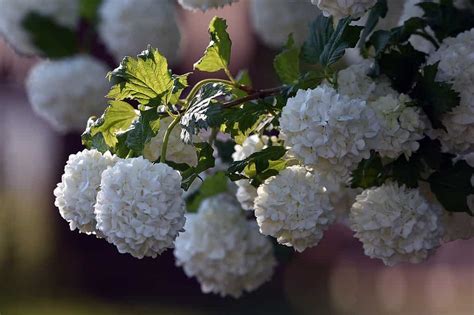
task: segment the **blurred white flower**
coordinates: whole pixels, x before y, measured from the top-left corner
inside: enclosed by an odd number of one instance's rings
[[[65,1],[57,0],[0,0],[0,32],[12,46],[21,53],[30,55],[39,53],[32,40],[28,31],[24,28],[22,23],[28,14],[34,13],[51,18],[55,22],[62,26],[74,29],[78,23],[79,17],[79,0],[69,0]]]
[[[109,168],[102,173],[101,189],[98,194],[95,209],[97,228],[109,242],[115,245],[120,253],[128,253],[137,258],[150,257],[155,257],[167,249],[174,247],[174,241],[185,225],[185,204],[182,196],[181,179],[179,172],[162,163],[154,164],[143,158],[137,158],[120,160],[114,166]]]
[[[286,42],[291,32],[297,44],[302,44],[309,33],[309,24],[321,13],[316,7],[312,6],[309,0],[251,0],[250,5],[251,21],[256,33],[266,45],[275,48],[281,48]]]
[[[461,154],[474,151],[474,47],[474,28],[458,35],[456,38],[448,38],[443,41],[439,49],[430,55],[428,59],[428,64],[434,64],[439,62],[437,80],[452,83],[454,88],[460,95],[461,99],[460,106],[454,107],[451,112],[444,114],[442,121],[447,131],[440,129],[433,130],[430,136],[440,139],[443,146],[443,150]]]
[[[184,163],[195,167],[198,164],[196,151],[193,145],[184,143],[180,137],[181,129],[178,125],[172,131],[169,138],[167,149],[166,160],[178,163]],[[160,157],[165,133],[173,118],[166,118],[161,120],[160,121],[160,129],[156,136],[152,138],[150,142],[145,145],[143,155],[147,159],[151,161],[155,161]]]
[[[177,238],[174,252],[177,265],[183,267],[187,277],[196,277],[199,282],[204,293],[214,293],[223,296],[229,295],[237,298],[245,291],[249,292],[254,290],[272,277],[274,266],[276,265],[271,242],[258,232],[258,228],[255,222],[247,221],[237,203],[228,195],[223,194],[204,200],[196,214],[187,214],[186,231]]]
[[[352,207],[349,218],[351,228],[355,233],[355,237],[361,241],[366,255],[372,258],[379,258],[387,265],[391,266],[401,262],[419,263],[426,259],[439,245],[444,232],[441,220],[442,210],[438,205],[429,203],[420,193],[419,189],[409,189],[404,186],[399,186],[395,183],[389,182],[379,187],[366,190],[356,197],[356,201]]]
[[[102,154],[96,150],[86,150],[70,155],[64,170],[61,180],[54,191],[55,198],[55,206],[58,207],[60,214],[69,224],[71,230],[79,229],[79,232],[90,234],[96,234],[96,222],[94,212],[94,207],[101,180],[101,174],[108,167],[114,165],[118,159],[116,156],[112,156],[109,152]]]
[[[297,251],[302,252],[307,248],[317,245],[322,238],[325,230],[334,222],[336,215],[330,202],[329,195],[317,176],[309,172],[302,166],[292,166],[282,171],[279,175],[267,179],[258,189],[258,197],[254,200],[255,215],[262,234],[275,237],[280,244],[294,247]]]
[[[356,18],[363,16],[365,12],[375,5],[378,0],[312,0],[312,3],[318,6],[325,16],[332,16],[336,19],[340,19],[349,16]]]
[[[135,0],[104,0],[99,11],[100,15],[99,34],[105,44],[114,57],[116,62],[120,62],[124,56],[136,56],[150,45],[156,48],[167,58],[170,63],[178,62],[181,37],[177,21],[175,5],[172,1],[141,0],[138,6]]]
[[[54,129],[61,132],[82,131],[86,128],[88,117],[95,115],[100,115],[106,107],[105,97],[109,88],[109,84],[106,78],[107,70],[106,66],[94,58],[84,55],[79,55],[55,61],[43,61],[34,66],[27,79],[26,86],[28,97],[33,109],[38,115],[50,123]]]
[[[239,0],[178,0],[178,3],[184,8],[188,10],[198,10],[205,11],[209,9],[217,8],[222,7],[226,5],[231,4],[238,1]]]

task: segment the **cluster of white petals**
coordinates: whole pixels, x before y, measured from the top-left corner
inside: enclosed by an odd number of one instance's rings
[[[258,189],[258,196],[255,200],[255,215],[262,234],[275,237],[280,244],[294,247],[297,251],[302,252],[307,248],[317,245],[322,238],[325,230],[335,221],[336,215],[330,202],[329,195],[319,177],[309,172],[303,166],[292,166],[282,171],[279,175],[267,179]]]
[[[272,277],[274,266],[276,265],[271,242],[258,232],[258,228],[254,221],[247,221],[240,208],[233,198],[227,195],[223,194],[204,200],[196,214],[188,214],[184,232],[176,240],[174,253],[177,265],[183,267],[187,277],[196,277],[199,282],[204,293],[214,293],[223,296],[229,295],[237,298],[245,291],[249,292],[254,290]]]
[[[349,16],[356,18],[361,17],[367,11],[374,6],[377,0],[312,0],[312,3],[318,6],[325,16],[332,16],[337,19],[343,18]]]
[[[99,34],[105,44],[114,57],[117,62],[121,61],[124,56],[135,56],[145,49],[149,45],[155,47],[167,58],[170,63],[176,62],[179,57],[179,51],[181,39],[180,30],[177,23],[176,10],[173,1],[140,0],[139,4],[133,0],[104,0],[99,11],[100,17]]]
[[[29,75],[26,82],[26,88],[29,100],[35,112],[51,124],[53,128],[60,132],[77,131],[84,131],[89,116],[99,115],[103,112],[106,106],[105,96],[109,88],[109,84],[105,78],[108,70],[100,61],[86,55],[78,55],[73,57],[54,61],[43,61],[34,66]]]
[[[0,0],[0,32],[12,46],[20,52],[26,54],[35,54],[39,53],[32,40],[28,32],[22,24],[27,15],[31,13],[36,13],[50,18],[60,25],[70,28],[75,28],[78,22],[79,16],[79,0],[73,0],[63,1],[59,0]]]
[[[312,90],[299,90],[295,97],[288,99],[287,105],[283,109],[280,121],[280,125],[283,136],[286,140],[285,145],[290,146],[290,153],[300,160],[304,165],[315,168],[319,172],[338,172],[341,181],[345,180],[351,170],[362,160],[370,156],[369,140],[377,135],[380,127],[375,112],[369,107],[365,101],[358,99],[352,99],[345,95],[338,94],[336,90],[327,85],[322,85]]]
[[[179,172],[162,163],[154,164],[143,158],[137,158],[119,160],[114,166],[107,169],[102,173],[101,188],[98,194],[95,209],[97,228],[109,242],[115,245],[120,253],[128,253],[137,258],[150,257],[155,257],[167,249],[174,247],[174,240],[183,229],[185,222],[185,204],[182,196],[181,179]]]
[[[351,227],[358,239],[362,242],[365,253],[369,257],[382,259],[385,264],[391,266],[401,262],[419,263],[427,258],[440,244],[444,232],[441,220],[442,214],[442,208],[435,204],[430,204],[420,193],[419,189],[409,189],[404,186],[399,186],[395,183],[389,182],[379,187],[366,190],[356,197],[356,201],[352,206],[349,218]]]
[[[408,157],[414,152],[418,150],[419,146],[418,140],[421,140],[424,136],[425,123],[419,108],[407,106],[407,104],[411,99],[407,96],[402,94],[398,98],[391,95],[384,96],[379,98],[375,101],[369,102],[369,106],[374,110],[378,118],[379,123],[381,127],[380,131],[376,137],[370,141],[370,147],[379,153],[383,157],[396,158],[403,154]]]
[[[71,230],[79,229],[79,232],[90,234],[96,234],[96,222],[94,212],[94,206],[96,202],[97,194],[100,185],[102,172],[115,164],[118,158],[112,155],[108,152],[102,154],[96,150],[86,150],[70,155],[64,170],[61,180],[54,191],[55,198],[55,206],[58,207],[60,214],[69,224]]]
[[[306,38],[309,31],[309,24],[321,13],[316,7],[312,6],[309,0],[251,0],[250,5],[251,20],[253,25],[254,30],[266,45],[276,48],[283,46],[286,42],[290,33],[298,44],[303,43]]]
[[[443,150],[458,153],[472,152],[474,149],[474,50],[474,28],[469,31],[464,32],[453,38],[448,38],[443,41],[439,49],[430,55],[428,59],[428,64],[434,64],[439,62],[438,74],[436,79],[440,81],[452,83],[454,89],[460,94],[461,100],[460,105],[453,108],[453,110],[443,116],[442,123],[446,127],[446,131],[438,129],[433,131],[433,136],[439,139],[443,146]]]
[[[178,163],[184,163],[192,166],[196,166],[198,162],[197,159],[197,155],[194,146],[190,144],[186,144],[180,139],[181,129],[177,126],[172,131],[169,137],[166,156],[166,160]],[[151,161],[155,161],[160,157],[165,133],[169,125],[172,121],[172,118],[167,118],[160,120],[160,129],[156,136],[151,139],[150,142],[145,145],[143,155],[147,159]]]
[[[239,0],[178,0],[178,3],[184,8],[188,10],[194,10],[192,11],[198,10],[205,11],[209,9],[217,8],[222,7],[226,5],[231,4],[238,1]]]

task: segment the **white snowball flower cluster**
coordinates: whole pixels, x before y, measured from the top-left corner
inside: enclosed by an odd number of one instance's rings
[[[53,61],[44,61],[37,64],[31,71],[26,82],[26,88],[29,100],[34,111],[52,125],[59,132],[77,131],[83,131],[90,116],[102,114],[106,106],[105,96],[110,86],[105,78],[107,71],[106,66],[94,58],[84,55],[79,55],[74,57]]]
[[[174,253],[177,265],[183,267],[187,277],[196,277],[199,282],[204,293],[214,293],[223,296],[229,295],[237,298],[245,291],[249,292],[254,290],[272,277],[274,266],[276,265],[271,242],[258,232],[258,228],[254,221],[247,221],[242,212],[234,200],[224,194],[204,200],[196,214],[188,214],[184,232],[176,240]]]
[[[361,17],[368,10],[376,4],[377,0],[312,0],[312,3],[318,6],[325,16],[332,16],[336,19],[340,19],[349,16],[356,18]]]
[[[368,140],[376,136],[380,128],[375,113],[363,100],[350,98],[344,95],[339,94],[331,87],[324,84],[312,90],[299,90],[295,97],[288,99],[287,105],[283,109],[280,121],[280,125],[283,136],[286,140],[285,144],[290,147],[290,153],[303,162],[304,165],[315,168],[319,172],[323,173],[330,172],[337,172],[341,181],[346,180],[350,172],[356,167],[358,162],[370,156],[370,149],[368,145]]]
[[[178,3],[184,8],[188,10],[194,10],[192,11],[198,10],[205,11],[209,9],[222,7],[226,5],[231,4],[238,1],[239,0],[178,0]]]
[[[95,208],[97,227],[108,241],[118,247],[119,253],[128,253],[137,258],[154,257],[169,248],[173,248],[175,239],[183,229],[185,222],[185,204],[182,196],[181,179],[179,172],[162,163],[154,164],[143,158],[137,158],[120,160],[114,166],[109,168],[102,173],[101,188],[97,196],[97,201]]]
[[[391,266],[401,262],[419,263],[427,258],[439,245],[444,232],[441,220],[442,208],[434,204],[430,204],[420,193],[419,189],[411,189],[389,182],[379,187],[366,190],[356,198],[349,217],[351,227],[355,233],[355,237],[361,241],[366,255],[372,258],[382,259],[385,264]]]
[[[251,22],[256,33],[266,45],[276,48],[283,46],[286,42],[290,33],[298,44],[303,43],[306,38],[309,31],[309,24],[321,13],[316,7],[312,6],[309,0],[252,0],[250,4]]]
[[[73,0],[64,1],[58,0],[0,0],[0,32],[12,46],[20,52],[26,54],[37,54],[39,52],[32,41],[28,32],[22,25],[25,18],[28,14],[33,12],[45,16],[52,18],[57,24],[70,28],[75,28],[78,22],[79,16],[79,0]]]
[[[317,245],[322,238],[325,230],[335,221],[336,215],[330,202],[329,196],[319,177],[309,172],[303,166],[292,166],[282,171],[279,175],[267,179],[258,189],[258,196],[255,200],[255,215],[262,234],[275,237],[280,244],[294,247],[297,251],[302,252],[307,248]]]
[[[176,15],[174,3],[170,1],[141,0],[138,6],[135,0],[105,0],[101,6],[99,12],[100,16],[99,35],[115,58],[117,62],[121,61],[124,56],[134,56],[141,52],[149,45],[158,48],[161,53],[172,63],[177,61],[179,57],[179,51],[181,38]]]
[[[382,157],[386,157],[394,159],[403,154],[408,157],[414,152],[418,151],[419,145],[418,140],[421,140],[424,136],[425,123],[421,116],[419,108],[406,106],[410,99],[408,96],[402,94],[398,98],[391,95],[384,96],[379,98],[375,101],[369,103],[369,105],[376,113],[379,123],[381,127],[380,131],[376,137],[370,141],[371,143],[369,146],[379,153]]]
[[[433,135],[440,140],[443,146],[443,150],[457,153],[472,152],[474,149],[474,50],[474,28],[458,35],[456,38],[449,38],[445,39],[438,50],[430,55],[428,59],[428,64],[434,64],[439,62],[437,80],[452,83],[454,89],[460,94],[461,100],[460,105],[456,107],[450,112],[444,115],[442,121],[447,130],[437,130],[433,131]]]
[[[191,166],[196,166],[198,162],[197,159],[197,155],[194,146],[190,144],[186,144],[180,139],[181,128],[175,127],[172,131],[169,137],[167,149],[166,160],[178,163],[185,163]],[[172,118],[165,118],[160,121],[160,127],[159,131],[155,137],[151,139],[151,141],[145,145],[143,156],[150,161],[156,161],[160,157],[165,133],[169,125],[172,121]]]
[[[54,191],[55,198],[55,206],[58,207],[60,214],[69,224],[71,230],[79,229],[79,232],[90,234],[97,234],[95,217],[94,212],[94,206],[96,202],[97,194],[100,185],[102,172],[109,167],[114,165],[118,159],[116,156],[112,156],[109,152],[102,154],[96,150],[86,150],[70,155],[66,165],[62,179]]]

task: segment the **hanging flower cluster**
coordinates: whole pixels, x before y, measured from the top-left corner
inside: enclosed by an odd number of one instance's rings
[[[385,0],[349,1],[278,1],[252,0],[252,21],[259,37],[270,46],[282,48],[272,62],[280,85],[264,89],[257,89],[246,71],[234,76],[230,69],[232,46],[225,19],[214,17],[209,26],[210,42],[203,55],[194,65],[194,71],[225,74],[227,79],[209,77],[189,87],[188,77],[193,73],[172,74],[164,47],[149,47],[137,56],[126,56],[115,70],[108,73],[111,86],[107,95],[108,105],[102,115],[89,118],[81,140],[86,150],[70,157],[61,182],[55,190],[56,205],[72,229],[98,236],[115,245],[119,251],[139,258],[156,257],[173,246],[177,266],[200,283],[203,292],[235,297],[256,289],[270,278],[276,263],[270,239],[301,252],[317,246],[330,226],[339,222],[350,228],[363,246],[366,255],[390,266],[403,262],[421,263],[446,242],[473,237],[474,193],[474,88],[474,15],[470,7],[449,1],[429,2],[407,1],[398,27],[377,24],[399,6]],[[172,46],[180,41],[174,23],[162,21],[174,18],[172,6],[164,5],[157,21],[146,19],[138,23],[128,1],[103,1],[112,7],[101,11],[100,33],[107,33],[116,59],[129,51],[126,43],[115,43],[120,36],[145,44],[142,27],[151,28],[155,21],[157,36],[174,31],[174,39],[159,41]],[[41,93],[44,75],[35,78],[34,71],[29,81],[30,97],[42,113],[66,99]],[[101,84],[79,79],[88,88],[52,89],[57,93],[74,95],[74,105],[80,108],[82,101],[96,96]],[[179,1],[185,8],[196,10],[218,8],[236,1]],[[356,51],[361,60],[348,66],[341,62],[348,49]],[[45,115],[58,124],[69,116],[56,109]],[[95,71],[93,64],[80,61],[76,76]],[[50,75],[50,87],[56,87],[67,81],[66,77]],[[416,45],[415,37],[433,46],[426,51]],[[159,6],[151,1],[143,1],[148,12]],[[49,61],[48,68],[64,61]],[[301,30],[301,23],[307,24],[307,30]],[[130,35],[140,29],[141,35]]]

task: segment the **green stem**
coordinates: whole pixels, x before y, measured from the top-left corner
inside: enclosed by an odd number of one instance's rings
[[[164,136],[163,143],[161,150],[161,154],[160,161],[161,163],[165,163],[166,161],[167,145],[168,147],[169,138],[174,127],[178,124],[180,120],[180,116],[176,116],[167,129]]]
[[[234,78],[230,72],[231,71],[227,68],[225,68],[224,71],[227,76],[232,83],[233,84],[237,83],[236,82]]]

